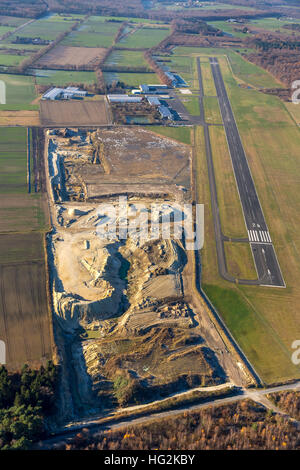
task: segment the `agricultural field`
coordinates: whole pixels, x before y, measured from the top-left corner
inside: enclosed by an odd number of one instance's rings
[[[103,21],[100,16],[99,18],[94,20],[90,18],[80,25],[80,26],[77,30],[72,32],[63,40],[61,44],[66,46],[87,47],[103,47],[105,48],[113,46],[114,39],[120,27],[120,23],[108,22]]]
[[[291,36],[293,32],[292,30],[282,27],[285,25],[296,24],[300,24],[300,19],[280,18],[262,18],[260,19],[251,20],[247,25],[252,28],[250,29],[276,32],[280,32],[281,34],[285,34]]]
[[[27,55],[28,54],[33,53],[38,51],[41,47],[40,45],[30,44],[13,44],[8,42],[9,38],[7,38],[7,39],[1,42],[1,51],[10,51],[10,53],[14,54],[14,52],[21,54],[25,51]]]
[[[5,341],[7,356],[7,365],[10,370],[19,370],[26,362],[35,368],[50,359],[52,352],[52,344],[46,288],[46,272],[44,246],[44,232],[47,226],[45,211],[47,206],[41,193],[29,194],[27,180],[27,133],[25,128],[0,128],[0,291],[0,338]]]
[[[75,47],[71,47],[58,45],[57,47],[53,49],[43,56],[36,62],[35,66],[53,67],[76,66],[90,65],[91,66],[96,65],[103,58],[105,53],[105,49],[101,48]],[[1,60],[1,54],[0,56],[0,62]]]
[[[85,72],[81,71],[68,71],[52,70],[48,70],[32,69],[35,74],[36,83],[39,85],[46,85],[53,86],[51,85],[60,86],[65,86],[71,84],[92,84],[96,82],[96,74],[92,71]]]
[[[0,38],[7,33],[13,31],[15,28],[12,26],[4,26],[0,25]]]
[[[44,126],[56,126],[60,127],[73,126],[91,126],[104,125],[110,123],[110,118],[107,104],[104,98],[102,100],[92,101],[76,101],[74,100],[66,102],[62,101],[58,102],[48,101],[41,101],[40,106],[40,114],[41,124]]]
[[[0,15],[0,25],[6,26],[17,27],[18,27],[26,23],[31,20],[29,18],[25,18],[10,16],[6,16]]]
[[[233,9],[252,11],[255,9],[253,8],[239,5],[235,5],[219,2],[201,2],[201,11],[210,10],[214,11],[221,10],[235,10]],[[181,6],[177,3],[175,3],[164,6],[167,10],[185,10],[185,6]],[[161,9],[161,4],[159,3],[155,3],[154,5],[154,9]],[[189,11],[193,11],[193,10],[198,12],[200,8],[195,8],[189,7]]]
[[[292,35],[293,31],[284,27],[285,25],[296,24],[300,24],[300,19],[276,18],[260,18],[258,19],[249,20],[242,23],[230,23],[225,20],[219,21],[209,21],[208,24],[219,29],[223,31],[228,35],[244,39],[247,38],[248,34],[242,32],[243,29],[248,27],[251,30],[259,32],[269,32],[285,34],[285,35],[290,36]]]
[[[147,73],[142,73],[110,72],[104,72],[103,75],[107,84],[111,84],[118,81],[125,83],[127,86],[137,88],[140,84],[149,83],[157,83],[158,79],[156,74],[151,72]]]
[[[291,343],[300,335],[300,325],[297,315],[300,298],[297,284],[300,262],[298,253],[300,247],[298,215],[300,208],[295,196],[299,183],[297,155],[300,143],[299,131],[282,102],[278,98],[263,94],[253,89],[241,88],[233,75],[223,51],[216,51],[206,53],[218,55],[224,79],[263,209],[287,287],[285,289],[231,285],[221,279],[218,272],[213,225],[210,209],[210,195],[207,173],[204,141],[202,129],[197,127],[195,137],[197,156],[197,185],[199,202],[204,203],[206,208],[205,241],[201,256],[202,262],[202,287],[223,318],[237,341],[264,381],[270,383],[286,380],[300,376],[299,369],[291,362]],[[245,229],[233,173],[230,167],[224,131],[216,127],[211,127],[210,131],[217,183],[222,227],[225,234],[231,236],[239,236],[245,233]],[[250,252],[244,252],[245,248],[237,247],[226,242],[225,247],[229,260],[229,268],[234,276],[246,274],[253,279],[254,269]],[[241,59],[237,76],[247,74],[250,65]]]
[[[111,54],[106,58],[105,65],[113,66],[130,67],[149,67],[145,59],[142,51],[122,50],[113,50]]]
[[[133,27],[131,32],[117,43],[118,47],[123,47],[135,49],[136,48],[143,48],[147,49],[155,46],[158,44],[170,34],[170,29],[167,27],[156,27],[144,26],[137,29]]]
[[[45,40],[54,40],[62,33],[68,30],[75,22],[74,20],[68,21],[63,21],[59,19],[58,15],[54,15],[53,17],[45,19],[40,19],[33,22],[27,25],[19,31],[12,35],[8,38],[10,43],[11,43],[15,40],[17,36],[32,38],[38,37]]]
[[[0,52],[0,65],[5,66],[17,66],[24,60],[24,56],[20,55],[8,54],[1,54]]]
[[[37,367],[51,358],[52,344],[49,322],[47,297],[46,292],[46,273],[44,255],[38,260],[31,261],[29,255],[23,263],[19,262],[18,258],[13,256],[14,247],[10,245],[11,236],[0,235],[0,247],[4,243],[5,249],[13,252],[11,257],[14,261],[10,263],[0,263],[1,298],[0,309],[0,325],[1,339],[6,343],[7,367],[11,370],[20,370],[24,363],[28,363],[33,367]],[[22,252],[27,251],[27,244],[31,236],[20,235],[12,238]],[[39,246],[43,241],[40,239],[35,241]]]
[[[33,77],[29,76],[16,75],[6,74],[0,74],[0,81],[4,81],[6,88],[6,104],[0,104],[0,110],[33,110],[38,109],[38,105],[32,104],[36,97]]]
[[[26,129],[19,127],[12,127],[10,128],[0,128],[0,233],[10,231],[26,231],[29,225],[32,230],[42,230],[45,226],[45,222],[43,214],[43,204],[40,195],[35,193],[28,195],[27,166],[27,134]],[[31,175],[32,181],[33,184],[33,175]]]

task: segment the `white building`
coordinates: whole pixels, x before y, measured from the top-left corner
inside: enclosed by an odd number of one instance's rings
[[[107,97],[108,101],[114,103],[137,103],[141,102],[143,98],[139,96],[131,96],[124,94],[108,94]]]
[[[84,98],[87,94],[87,92],[79,89],[80,88],[75,87],[59,88],[55,87],[50,89],[42,96],[42,100],[53,100],[51,101],[63,99],[68,100],[74,98]]]

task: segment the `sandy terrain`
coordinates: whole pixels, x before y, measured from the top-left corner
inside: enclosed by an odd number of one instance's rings
[[[188,146],[137,128],[87,129],[68,128],[48,130],[46,138],[46,159],[48,167],[48,190],[51,197],[53,232],[49,237],[50,281],[52,292],[54,317],[60,328],[58,347],[63,358],[64,396],[70,397],[64,405],[66,414],[76,415],[81,408],[84,412],[114,408],[118,403],[122,406],[136,401],[153,400],[161,393],[168,395],[176,390],[222,383],[228,379],[217,356],[206,341],[206,330],[196,317],[196,313],[190,304],[191,292],[186,277],[191,281],[193,270],[186,252],[184,240],[174,236],[174,231],[187,216],[182,204],[190,201],[190,150]],[[131,197],[126,202],[126,211],[121,210],[125,187],[131,186]],[[146,238],[144,230],[155,227],[160,233]],[[170,234],[163,238],[161,231],[170,226]],[[162,202],[158,210],[154,203]],[[129,236],[122,234],[126,227]]]

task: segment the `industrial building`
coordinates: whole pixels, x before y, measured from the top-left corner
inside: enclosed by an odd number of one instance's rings
[[[160,106],[161,104],[160,100],[155,96],[146,96],[146,98],[148,102],[151,106]]]
[[[160,105],[158,109],[160,113],[162,119],[166,119],[173,120],[173,116],[169,108],[165,106],[161,105]]]
[[[141,102],[143,98],[139,96],[131,96],[124,94],[108,94],[107,97],[108,101],[114,103],[137,103]]]
[[[50,89],[42,96],[42,100],[52,100],[52,101],[62,99],[67,100],[75,98],[84,98],[87,94],[87,92],[79,89],[80,88],[75,87],[59,88],[55,87]]]
[[[162,84],[154,85],[143,84],[139,86],[139,88],[142,94],[159,94],[166,93],[166,91],[168,88],[168,86],[166,85],[160,85]]]

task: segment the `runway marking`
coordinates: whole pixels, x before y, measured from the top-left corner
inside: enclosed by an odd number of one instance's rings
[[[270,244],[272,244],[272,241],[268,231],[264,231],[260,230],[259,231],[253,230],[248,230],[248,236],[250,243]]]
[[[266,242],[266,238],[264,234],[264,232],[260,231],[259,230],[260,237],[262,241]]]

